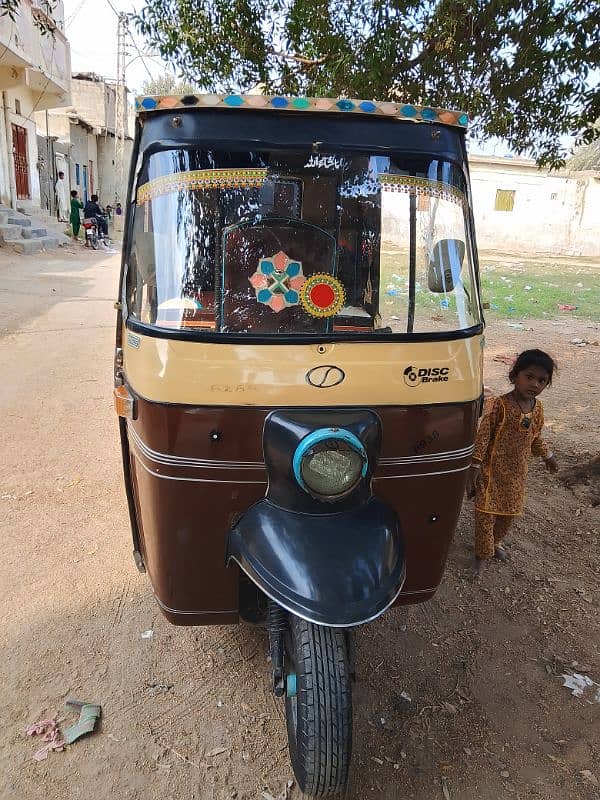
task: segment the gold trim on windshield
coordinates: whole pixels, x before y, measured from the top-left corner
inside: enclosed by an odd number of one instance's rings
[[[446,183],[418,177],[395,174],[379,174],[378,179],[381,184],[384,191],[398,192],[443,199],[462,204],[466,202],[465,196],[459,188]]]
[[[138,187],[136,198],[138,205],[142,205],[157,197],[175,192],[195,190],[254,188],[260,188],[266,179],[267,173],[266,168],[254,169],[244,169],[237,168],[231,169],[195,170],[174,173],[154,179]]]

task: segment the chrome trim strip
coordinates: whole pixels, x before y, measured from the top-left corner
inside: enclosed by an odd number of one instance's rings
[[[222,480],[211,478],[195,478],[172,476],[159,473],[152,470],[143,463],[140,458],[136,455],[136,458],[142,468],[151,475],[157,478],[175,481],[193,482],[212,483],[219,483],[239,485],[242,484],[251,484],[265,486],[267,485],[267,481],[232,480]]]
[[[334,624],[318,622],[305,615],[299,614],[277,599],[267,592],[263,587],[258,585],[254,579],[244,568],[238,561],[235,556],[231,556],[229,560],[234,561],[239,567],[262,592],[283,608],[290,613],[316,625],[324,627],[343,628],[350,628],[370,622],[378,618],[388,610],[394,603],[402,592],[402,587],[406,579],[406,569],[404,569],[404,577],[402,585],[391,601],[382,610],[371,616],[360,621],[347,624]]]
[[[467,465],[459,468],[437,471],[434,472],[418,473],[403,475],[393,475],[375,476],[373,479],[374,481],[390,479],[395,479],[412,478],[432,476],[461,472],[468,470],[471,465]]]
[[[171,608],[164,604],[156,594],[154,594],[155,600],[161,608],[171,613],[185,615],[225,614],[239,614],[239,609],[223,610],[216,611],[212,610],[192,611],[175,609]],[[395,599],[402,596],[430,593],[436,591],[439,586],[440,585],[426,589],[406,591],[401,590]],[[388,606],[382,613],[389,610],[390,606]],[[351,626],[335,626],[338,627],[353,627]],[[368,622],[372,620],[367,620],[364,622]],[[233,557],[232,560],[236,561]]]
[[[144,442],[131,425],[128,425],[128,432],[133,442],[143,455],[150,460],[163,464],[171,466],[198,468],[223,469],[247,469],[264,470],[265,467],[264,462],[245,462],[201,459],[188,457],[178,456],[162,453],[151,448]]]
[[[474,444],[460,449],[449,451],[445,451],[429,454],[424,454],[411,456],[383,458],[379,459],[379,465],[384,466],[419,463],[423,462],[452,460],[471,456],[474,450]]]
[[[155,600],[162,609],[168,612],[176,614],[187,615],[223,614],[239,614],[239,609],[237,608],[229,610],[212,610],[194,611],[174,609],[163,603],[158,596],[154,593]]]
[[[183,468],[258,470],[262,471],[266,468],[264,462],[215,460],[171,455],[154,450],[145,443],[129,423],[128,432],[130,438],[142,455],[149,460],[165,465]],[[378,463],[379,466],[396,466],[418,464],[430,462],[440,462],[470,457],[474,449],[474,444],[460,449],[429,454],[424,454],[412,456],[381,458]]]
[[[141,466],[150,474],[158,478],[176,481],[215,483],[248,484],[263,485],[267,485],[268,481],[232,480],[223,480],[211,478],[195,478],[165,475],[151,469],[144,464],[134,452]],[[458,468],[431,472],[402,475],[394,475],[374,476],[373,481],[383,480],[424,477],[440,475],[466,471],[470,465]],[[173,464],[166,460],[159,461],[147,455],[142,447],[133,436],[132,441],[141,454],[150,460],[155,460],[159,463],[168,466],[180,467],[187,465]],[[238,465],[224,467],[223,463],[230,463],[235,464],[235,462],[220,462],[220,469],[235,469]],[[245,469],[250,469],[250,467],[245,467]]]

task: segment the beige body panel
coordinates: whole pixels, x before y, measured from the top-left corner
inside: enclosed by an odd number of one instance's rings
[[[124,331],[123,341],[125,377],[134,391],[150,401],[199,405],[283,407],[287,406],[358,405],[415,405],[472,401],[480,396],[482,389],[482,336],[444,342],[374,343],[284,344],[271,345],[206,343],[152,337]],[[343,371],[343,379],[336,386],[318,387],[308,383],[307,373],[314,368],[333,366]],[[322,380],[325,369],[314,374],[315,382]],[[410,366],[416,378],[404,374]],[[341,373],[329,373],[331,381]]]

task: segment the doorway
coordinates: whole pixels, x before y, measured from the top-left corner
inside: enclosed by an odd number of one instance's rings
[[[12,123],[13,155],[14,159],[15,179],[16,185],[17,199],[30,199],[29,178],[29,169],[27,151],[27,130],[19,125]]]

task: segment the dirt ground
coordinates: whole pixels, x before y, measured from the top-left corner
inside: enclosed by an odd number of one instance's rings
[[[2,440],[0,468],[0,799],[7,800],[117,799],[146,800],[252,800],[282,793],[290,775],[282,703],[274,700],[268,686],[264,635],[249,627],[174,628],[160,616],[146,577],[138,574],[133,563],[111,396],[113,307],[119,258],[80,250],[30,258],[0,255],[0,339]],[[479,583],[468,579],[466,567],[472,554],[470,506],[464,507],[442,588],[429,604],[391,612],[358,632],[353,765],[347,798],[414,798],[420,800],[490,800],[503,797],[548,800],[600,800],[600,706],[574,696],[562,684],[562,672],[580,672],[600,683],[599,561],[600,509],[592,506],[590,487],[568,489],[537,462],[532,465],[526,510],[510,541],[510,563],[493,563]],[[487,327],[486,384],[496,392],[507,389],[507,365],[493,358],[535,345],[548,349],[560,363],[555,385],[544,393],[548,438],[562,466],[568,467],[599,452],[600,407],[600,325],[564,317],[511,327],[500,319]],[[38,763],[31,758],[39,743],[23,736],[27,724],[58,712],[70,723],[63,705],[69,696],[102,704],[103,716],[99,731]],[[575,338],[591,342],[581,347],[570,342]],[[288,796],[301,797],[295,785]]]

